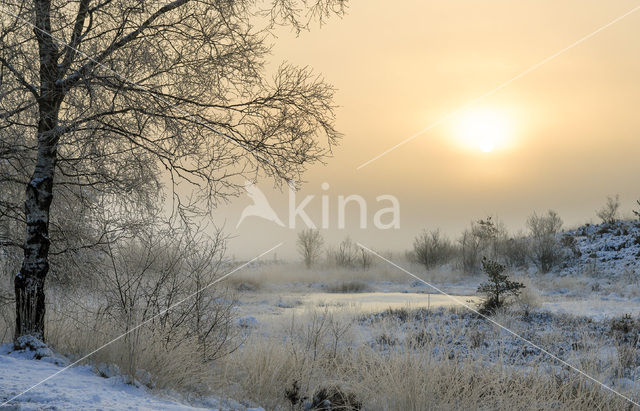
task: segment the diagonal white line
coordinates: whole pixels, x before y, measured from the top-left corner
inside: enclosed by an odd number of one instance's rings
[[[508,80],[491,90],[469,101],[425,128],[419,131],[358,166],[355,170],[359,170],[409,142],[453,117],[462,111],[472,106],[503,89],[509,85],[539,68],[562,54],[586,41],[606,29],[639,10],[639,5],[594,31],[588,34],[571,44],[546,58],[537,63]]]
[[[522,336],[497,322],[491,318],[481,313],[473,307],[453,296],[443,291],[439,288],[431,284],[374,251],[358,242],[356,244],[363,249],[369,252],[398,269],[435,290],[490,322],[533,347],[539,350],[560,363],[566,366],[609,391],[628,401],[634,405],[640,407],[640,404],[634,401],[630,398],[613,389],[562,359]]]
[[[29,388],[0,404],[0,407],[5,406],[19,397],[58,375],[88,358],[109,345],[148,323],[159,316],[169,311],[213,285],[221,281],[250,264],[260,258],[281,246],[283,242],[260,254],[248,261],[242,264],[231,271],[212,282],[158,313],[137,325],[121,335],[108,342],[86,355],[32,386]]]

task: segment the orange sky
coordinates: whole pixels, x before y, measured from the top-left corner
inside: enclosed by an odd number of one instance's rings
[[[619,193],[627,215],[640,195],[637,180],[640,151],[640,80],[640,10],[561,55],[475,105],[473,109],[499,113],[511,124],[506,146],[489,153],[459,145],[455,129],[461,118],[455,117],[358,171],[359,165],[625,13],[639,5],[639,1],[453,0],[388,2],[380,0],[353,1],[346,16],[297,37],[287,29],[279,33],[271,62],[275,67],[284,60],[299,65],[309,65],[337,88],[336,102],[339,106],[337,125],[345,137],[326,166],[314,166],[306,176],[307,183],[300,194],[329,195],[332,228],[323,232],[331,244],[348,235],[377,249],[407,250],[415,236],[422,228],[441,228],[453,238],[472,220],[495,214],[512,230],[524,229],[524,220],[535,210],[556,209],[569,226],[595,219],[595,209],[604,203],[606,195]],[[286,241],[280,255],[294,256],[296,232],[253,217],[234,230],[242,209],[252,202],[242,196],[229,205],[219,207],[214,220],[235,237],[230,244],[231,253],[248,258],[280,241]],[[369,222],[378,208],[375,196],[388,193],[397,197],[401,205],[401,227],[397,230],[359,230],[355,213],[344,231],[336,229],[337,195],[361,194],[369,204]],[[271,183],[260,184],[280,218],[287,219],[287,194],[271,190]],[[308,208],[311,217],[320,219],[320,198],[315,198]],[[331,184],[327,192],[320,189],[323,182]]]

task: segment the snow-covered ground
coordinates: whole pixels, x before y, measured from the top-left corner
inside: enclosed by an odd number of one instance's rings
[[[179,399],[163,398],[155,395],[145,388],[129,384],[120,376],[102,377],[96,374],[91,366],[86,365],[71,367],[61,372],[68,363],[66,359],[53,353],[48,349],[43,347],[36,351],[13,351],[13,345],[7,344],[0,347],[0,409],[5,410],[181,410],[212,410],[216,409],[235,410],[246,410],[239,404],[227,401],[223,402],[213,398],[199,399],[197,406],[181,404]],[[60,371],[60,373],[23,394],[19,395],[30,388]],[[15,396],[19,397],[10,401]]]

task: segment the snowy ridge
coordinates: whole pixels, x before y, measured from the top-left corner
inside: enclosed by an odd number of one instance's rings
[[[570,261],[560,268],[564,272],[594,276],[604,275],[609,276],[616,276],[624,274],[633,275],[640,260],[640,222],[634,221],[621,221],[614,224],[585,225],[576,229],[567,231],[561,235],[564,246],[572,240],[565,240],[571,237],[575,239],[575,247],[570,247],[573,255]]]

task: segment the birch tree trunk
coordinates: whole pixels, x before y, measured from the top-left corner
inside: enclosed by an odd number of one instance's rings
[[[41,135],[38,140],[39,144],[37,165],[34,173],[26,189],[25,210],[27,222],[23,264],[14,281],[16,301],[16,319],[15,338],[25,335],[32,335],[40,339],[44,339],[44,325],[45,305],[44,282],[49,269],[48,255],[50,242],[49,237],[49,211],[52,198],[53,181],[56,158],[55,146],[49,142]]]
[[[28,334],[44,341],[45,294],[44,289],[46,276],[49,270],[49,218],[50,208],[53,197],[53,185],[57,156],[57,147],[58,139],[57,130],[59,110],[64,94],[57,81],[59,77],[58,50],[51,36],[50,8],[51,4],[49,0],[36,0],[35,5],[35,18],[36,28],[34,32],[39,45],[40,81],[40,91],[38,101],[38,109],[39,113],[37,135],[38,148],[35,169],[29,182],[26,187],[25,200],[26,234],[24,246],[24,258],[21,269],[14,279],[16,302],[16,318],[15,339]]]

